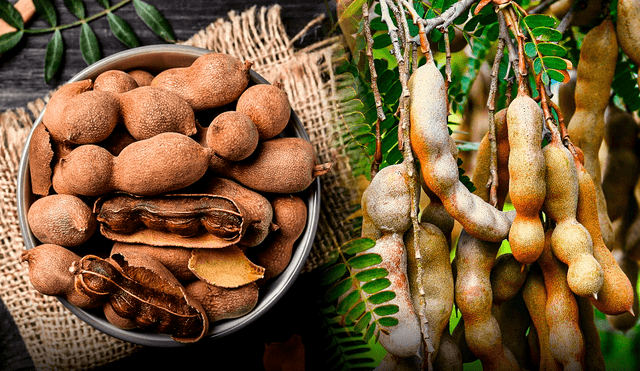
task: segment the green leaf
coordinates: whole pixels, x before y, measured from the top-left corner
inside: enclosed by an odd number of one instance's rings
[[[18,30],[22,30],[24,27],[24,23],[22,17],[18,11],[12,4],[5,0],[0,0],[0,19],[2,19],[8,24]]]
[[[85,12],[84,3],[80,0],[64,0],[65,5],[76,17],[80,19],[84,19],[85,17]]]
[[[328,290],[325,294],[325,301],[332,302],[338,299],[342,295],[346,293],[352,286],[353,282],[353,278],[349,277],[339,282]]]
[[[50,41],[47,46],[45,58],[45,62],[44,73],[45,82],[48,83],[58,70],[60,66],[63,55],[64,48],[63,39],[60,30],[56,29],[51,40]]]
[[[397,305],[393,304],[387,304],[389,305],[385,305],[374,308],[374,313],[380,316],[386,316],[394,314],[398,312],[399,311],[399,307]]]
[[[556,21],[553,17],[549,15],[539,14],[533,14],[525,17],[524,21],[529,28],[533,29],[541,27],[553,28],[556,27]]]
[[[18,31],[10,32],[0,36],[0,53],[3,53],[11,49],[17,45],[20,41],[24,34],[23,29]]]
[[[391,291],[383,291],[373,295],[368,298],[368,302],[369,302],[375,305],[384,303],[395,298],[396,296],[395,292]]]
[[[532,30],[532,34],[533,34],[535,38],[541,41],[556,42],[562,40],[562,33],[561,33],[555,29],[546,27],[539,27]]]
[[[532,42],[527,42],[525,45],[525,52],[528,57],[533,58],[537,56],[537,52],[535,44]]]
[[[109,0],[97,0],[97,1],[101,6],[105,8],[109,8],[110,7]]]
[[[552,69],[548,69],[547,71],[550,78],[556,81],[561,82],[568,82],[566,80],[567,75],[564,74],[560,71],[559,71]]]
[[[360,11],[361,11],[363,3],[367,0],[355,0],[345,9],[341,16],[338,20],[338,23],[343,21],[344,20],[353,16]]]
[[[355,304],[359,302],[361,298],[359,291],[354,290],[350,293],[344,298],[340,302],[336,308],[336,313],[339,315],[343,315],[349,312],[349,311]]]
[[[391,284],[390,280],[386,278],[381,278],[383,279],[377,279],[366,283],[362,286],[362,290],[366,293],[368,294],[372,294],[380,291],[389,287]]]
[[[140,0],[133,0],[134,7],[137,14],[150,29],[160,37],[169,42],[175,42],[176,38],[171,27],[168,22],[156,8],[151,5]]]
[[[341,249],[345,254],[354,255],[360,252],[365,251],[375,246],[376,241],[370,238],[359,238],[352,240],[348,241],[341,246]]]
[[[369,325],[371,321],[372,317],[372,313],[370,312],[366,312],[358,321],[355,325],[354,327],[354,331],[360,333],[362,333]]]
[[[33,0],[34,5],[38,14],[44,18],[52,27],[57,27],[57,14],[55,8],[52,3],[48,0]]]
[[[566,60],[562,58],[554,56],[546,56],[542,58],[543,60],[544,65],[548,68],[550,68],[560,70],[565,70],[569,67]]]
[[[540,74],[542,70],[543,64],[542,66],[542,62],[540,58],[536,58],[533,63],[534,71],[536,74]]]
[[[486,37],[492,42],[497,40],[499,36],[499,23],[497,22],[487,26],[486,31]]]
[[[347,271],[346,265],[342,263],[334,265],[322,272],[320,279],[320,283],[322,286],[326,286],[335,282],[343,276]]]
[[[368,282],[377,279],[386,277],[389,273],[387,269],[385,268],[372,268],[367,270],[356,273],[355,277],[362,282]]]
[[[350,323],[354,322],[364,314],[366,310],[366,306],[365,302],[359,302],[352,308],[346,316],[346,320]]]
[[[363,336],[363,340],[367,342],[369,342],[372,338],[375,333],[376,327],[375,325],[369,325],[369,326]]]
[[[547,56],[555,56],[562,57],[566,56],[567,52],[567,50],[563,47],[557,44],[553,43],[539,43],[538,45],[538,49],[542,55]]]
[[[120,17],[108,11],[107,17],[110,29],[116,37],[120,41],[127,46],[131,48],[139,46],[139,41],[135,33],[128,23]]]
[[[382,258],[379,254],[371,253],[356,256],[348,260],[349,265],[356,269],[361,269],[369,267],[378,264],[382,262]]]
[[[82,23],[81,27],[80,40],[80,47],[83,58],[88,65],[92,64],[100,59],[100,50],[97,38],[95,34],[91,28],[87,23]]]
[[[383,317],[377,320],[377,322],[382,326],[387,327],[391,327],[395,326],[399,323],[398,319],[397,319],[393,317]]]
[[[549,85],[550,81],[549,75],[548,75],[547,71],[543,71],[543,73],[541,75],[541,79],[543,84],[545,85]]]
[[[383,33],[377,35],[373,37],[373,43],[372,48],[375,49],[381,49],[390,46],[392,43],[390,36],[388,33]]]

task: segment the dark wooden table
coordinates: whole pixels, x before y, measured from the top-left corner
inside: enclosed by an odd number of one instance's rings
[[[29,102],[43,96],[60,84],[65,82],[78,72],[87,66],[82,57],[79,46],[80,27],[75,27],[62,31],[65,48],[62,70],[47,84],[44,80],[44,62],[47,44],[52,37],[51,33],[25,36],[18,46],[0,57],[0,111],[24,106]],[[268,6],[278,3],[282,8],[282,18],[288,34],[292,37],[304,28],[312,19],[321,14],[328,15],[329,9],[335,13],[335,0],[261,0],[239,1],[209,0],[145,0],[160,11],[170,23],[178,40],[185,40],[220,17],[226,17],[228,12],[232,10],[240,12],[252,6]],[[127,21],[135,31],[142,45],[165,43],[149,29],[136,14],[132,4],[128,4],[113,13]],[[103,57],[128,48],[115,38],[109,28],[106,16],[89,23],[98,37]],[[312,30],[294,46],[301,47],[322,39],[330,29],[329,16],[324,22]],[[52,0],[58,11],[58,24],[67,24],[78,20],[65,8],[62,0]],[[104,9],[94,0],[84,1],[87,14],[95,14]],[[40,17],[36,16],[30,24],[30,28],[46,28],[50,26]],[[117,0],[110,0],[111,5],[116,4]]]
[[[257,321],[237,333],[216,341],[203,341],[195,345],[179,348],[145,348],[132,356],[104,367],[104,370],[139,369],[175,369],[203,367],[210,369],[227,369],[232,366],[245,370],[261,370],[265,344],[273,342],[285,342],[295,333],[301,336],[306,349],[307,370],[324,370],[321,348],[322,330],[317,323],[318,314],[317,299],[322,291],[311,274],[304,274],[296,282],[286,295],[267,313]],[[0,57],[0,111],[24,106],[29,102],[46,95],[50,90],[63,83],[86,66],[79,49],[79,27],[63,31],[65,47],[64,66],[49,84],[45,83],[43,70],[46,47],[52,34],[26,36],[18,46]],[[267,0],[233,1],[211,0],[173,1],[145,0],[153,5],[167,18],[179,40],[185,40],[220,17],[225,17],[230,10],[242,11],[253,5],[268,6],[278,2],[282,7],[282,18],[288,34],[292,36],[298,33],[313,19],[320,14],[335,13],[335,1],[311,0]],[[133,5],[129,4],[114,12],[133,26],[142,45],[164,43],[136,16]],[[106,18],[90,22],[100,42],[103,57],[127,49],[110,32]],[[327,16],[323,23],[313,29],[294,46],[303,47],[324,38],[332,26]],[[58,9],[59,25],[75,21],[74,17],[64,7],[62,0],[53,0]],[[84,1],[88,14],[94,14],[102,9],[95,0]],[[43,19],[36,17],[30,22],[31,27],[49,27]]]

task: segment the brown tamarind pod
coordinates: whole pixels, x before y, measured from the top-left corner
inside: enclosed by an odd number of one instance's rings
[[[546,314],[547,294],[543,275],[538,264],[531,265],[531,267],[523,288],[523,298],[531,318],[533,326],[530,328],[535,330],[537,348],[531,345],[531,349],[538,349],[538,357],[532,356],[532,359],[537,361],[540,370],[559,371],[562,369],[562,365],[555,359],[551,351],[549,339],[550,329]]]
[[[445,371],[463,371],[463,363],[461,350],[452,337],[448,330],[448,324],[447,327],[440,337],[440,343],[438,353],[437,353],[433,362],[433,366],[434,370]]]
[[[452,234],[453,228],[454,230],[455,221],[446,210],[441,200],[427,187],[423,184],[422,188],[427,196],[429,197],[429,202],[423,209],[420,215],[420,222],[433,224],[440,229],[447,239],[449,246],[451,246]]]
[[[493,303],[499,305],[510,300],[517,295],[526,280],[528,272],[528,267],[520,264],[511,253],[506,253],[498,256],[495,261],[490,273],[490,279],[493,296]]]
[[[529,348],[529,351],[526,369],[530,370],[533,369],[540,369],[541,354],[540,353],[540,342],[538,336],[537,331],[535,326],[531,326],[527,335],[527,339]]]
[[[553,254],[551,250],[552,229],[546,232],[544,249],[538,261],[542,270],[547,296],[545,311],[546,318],[549,328],[549,347],[554,359],[561,363],[565,370],[584,370],[584,343],[579,324],[579,318],[578,307],[574,295],[568,285],[566,268]]]
[[[591,298],[591,303],[599,310],[606,314],[620,314],[629,311],[633,303],[634,291],[632,284],[622,270],[605,244],[601,234],[596,203],[596,192],[593,180],[579,161],[575,161],[578,176],[579,194],[576,218],[587,230],[593,241],[593,255],[600,264],[603,270],[603,283],[597,298]]]
[[[546,194],[545,173],[545,162],[541,146],[542,142],[542,131],[544,120],[541,108],[532,98],[520,93],[509,105],[507,115],[508,135],[510,147],[509,162],[509,192],[512,204],[518,212],[509,232],[509,241],[514,257],[523,264],[531,264],[539,257],[544,245],[544,231],[539,215]]]
[[[561,0],[551,4],[549,11],[555,16],[560,19],[564,17],[572,6],[574,7],[573,11],[573,15],[571,23],[572,26],[587,26],[593,23],[602,15],[604,0],[585,0],[579,1]]]
[[[461,354],[461,358],[463,363],[470,363],[476,361],[478,358],[469,348],[468,344],[466,340],[464,321],[464,318],[459,318],[458,322],[451,333],[452,340],[453,340],[460,350]]]
[[[640,66],[640,31],[638,28],[638,19],[640,19],[640,5],[637,1],[631,0],[619,0],[617,7],[617,39],[623,52],[637,65]]]
[[[602,267],[593,254],[593,243],[592,238],[588,231],[576,218],[579,199],[579,188],[577,171],[572,154],[561,144],[560,137],[554,127],[552,131],[553,135],[551,141],[544,149],[544,153],[546,168],[546,183],[547,193],[543,206],[545,213],[557,224],[551,237],[551,248],[555,257],[564,263],[568,265],[567,278],[568,284],[571,290],[578,295],[587,297],[597,295],[603,284],[604,276]]]
[[[137,251],[151,256],[159,261],[163,265],[180,281],[190,281],[197,278],[195,274],[189,269],[189,261],[191,257],[191,249],[183,247],[175,247],[167,246],[161,247],[142,244],[135,244],[119,242],[115,242],[111,250],[110,255],[121,253],[127,254],[131,251]]]
[[[495,304],[492,307],[492,312],[499,324],[502,336],[503,344],[511,351],[521,368],[526,369],[527,365],[528,347],[527,332],[531,323],[531,318],[523,298],[522,291],[519,290],[510,298],[499,305]]]
[[[627,254],[620,250],[614,250],[614,256],[620,267],[627,277],[631,284],[633,291],[633,302],[631,309],[627,312],[615,315],[607,315],[607,320],[614,329],[625,332],[625,333],[633,328],[637,322],[639,310],[639,303],[637,290],[638,272],[638,263],[630,258]]]
[[[448,115],[447,100],[444,79],[433,60],[428,60],[426,64],[418,68],[412,75],[408,83],[411,98],[409,111],[411,124],[410,130],[411,146],[420,164],[421,175],[425,184],[437,195],[450,215],[461,224],[470,235],[492,242],[501,242],[509,233],[509,221],[506,215],[470,192],[460,181],[457,163],[449,148],[450,138],[448,130]]]
[[[367,214],[374,226],[383,233],[404,233],[411,226],[411,211],[412,203],[409,188],[408,177],[404,163],[393,165],[389,165],[378,172],[362,195],[362,203],[365,205]]]
[[[600,371],[606,371],[605,363],[601,348],[600,336],[597,328],[595,322],[594,308],[587,298],[576,296],[576,301],[579,309],[580,327],[583,337],[585,345],[585,357],[584,362],[585,366],[585,370]]]
[[[194,342],[202,338],[208,331],[208,319],[202,306],[188,295],[185,289],[179,282],[163,265],[148,255],[132,252],[115,254],[106,260],[93,255],[88,255],[72,266],[71,271],[75,278],[75,286],[77,290],[91,297],[108,297],[113,310],[118,316],[133,320],[138,327],[162,333],[170,334],[174,340],[186,343]]]
[[[428,333],[426,335],[433,345],[434,349],[433,354],[437,356],[441,337],[443,332],[448,332],[448,325],[454,302],[454,283],[450,261],[449,245],[446,238],[440,229],[433,224],[425,223],[419,223],[419,233],[415,233],[413,228],[409,229],[404,237],[404,242],[407,252],[407,275],[414,307],[418,313],[421,307],[427,322]],[[416,260],[415,241],[416,237],[419,249],[420,260]],[[423,295],[419,289],[419,281],[421,281]],[[423,276],[418,276],[421,270]]]
[[[456,254],[457,274],[455,286],[455,300],[464,321],[465,337],[469,348],[480,360],[484,370],[515,370],[519,369],[517,361],[512,353],[503,343],[499,324],[491,311],[493,298],[490,280],[490,272],[495,260],[500,243],[483,241],[471,236],[464,229],[460,235]]]
[[[54,157],[54,153],[51,141],[51,138],[43,123],[36,126],[31,135],[29,147],[29,171],[31,184],[31,188],[34,194],[44,196],[48,195],[51,187],[52,167],[52,162]]]
[[[559,85],[558,92],[558,104],[562,112],[563,116],[564,122],[569,123],[576,109],[575,96],[576,83],[577,75],[575,68],[568,71],[570,78],[568,82]]]
[[[618,45],[612,21],[608,17],[585,35],[581,48],[577,74],[575,96],[576,110],[568,125],[568,133],[573,143],[582,150],[584,157],[584,166],[593,179],[596,190],[598,213],[602,235],[606,245],[611,246],[614,242],[613,231],[607,211],[606,201],[601,186],[601,168],[599,158],[599,152],[604,134],[604,116],[609,100],[609,96],[618,54]]]
[[[497,200],[496,208],[502,210],[509,191],[509,170],[508,166],[510,151],[510,147],[508,138],[507,115],[507,109],[502,109],[496,113],[494,118],[497,155],[497,173],[498,177]],[[488,183],[490,177],[491,149],[489,137],[489,132],[482,139],[478,148],[475,167],[472,180],[477,189],[473,192],[487,202],[490,202],[490,189]]]

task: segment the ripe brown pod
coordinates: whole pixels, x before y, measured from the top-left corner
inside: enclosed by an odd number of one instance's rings
[[[79,198],[73,195],[57,194],[53,194],[36,200],[31,206],[28,211],[27,218],[31,231],[37,239],[46,244],[54,244],[69,247],[79,246],[88,240],[93,234],[97,226],[97,222],[90,208]]]
[[[163,265],[180,281],[190,281],[196,279],[195,275],[189,268],[189,260],[191,257],[191,249],[182,247],[173,247],[167,246],[161,247],[142,244],[134,244],[119,242],[115,242],[111,250],[110,255],[121,253],[126,254],[131,251],[140,252],[144,254],[149,255],[156,259]]]
[[[207,316],[209,323],[211,323],[225,319],[240,317],[248,313],[254,308],[258,301],[259,289],[256,283],[254,282],[235,288],[224,288],[211,285],[199,280],[196,280],[186,285],[185,289],[187,293],[202,305]]]
[[[132,70],[127,72],[136,82],[139,86],[147,86],[151,85],[151,83],[154,77],[154,75],[149,72],[144,70],[136,69],[137,70]]]
[[[94,90],[101,91],[107,91],[115,93],[123,93],[134,89],[138,87],[138,84],[132,76],[123,71],[117,70],[108,70],[97,76],[94,82]]]
[[[619,0],[617,7],[617,38],[622,50],[636,65],[640,65],[640,30],[638,27],[638,21],[640,18],[640,5],[637,1],[631,0]]]
[[[259,137],[258,128],[250,118],[242,112],[236,111],[226,111],[217,116],[207,128],[206,143],[209,148],[212,148],[215,155],[226,160],[233,161],[239,161],[244,159],[251,155],[258,145]]]
[[[378,172],[362,195],[362,204],[366,206],[366,212],[372,223],[375,228],[383,233],[404,233],[411,225],[411,200],[406,171],[405,164],[389,165]]]
[[[258,131],[260,140],[266,140],[274,137],[283,131],[289,121],[291,113],[291,107],[288,98],[281,85],[261,84],[250,86],[238,99],[236,110],[247,115],[256,126]]]
[[[31,188],[34,194],[44,196],[48,195],[52,183],[52,161],[54,157],[54,153],[49,134],[44,125],[40,124],[34,129],[30,140],[29,149],[29,167],[31,184]]]
[[[89,144],[80,146],[74,149],[61,159],[55,166],[52,179],[53,189],[60,194],[66,194],[88,196],[98,196],[107,193],[113,189],[113,168],[114,158],[112,154],[103,147],[96,145]]]

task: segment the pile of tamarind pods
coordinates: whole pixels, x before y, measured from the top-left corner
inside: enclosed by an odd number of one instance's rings
[[[291,104],[280,84],[250,84],[251,64],[222,53],[208,53],[197,58],[189,67],[167,69],[154,76],[146,70],[107,70],[96,77],[66,84],[51,96],[41,123],[34,128],[28,149],[31,190],[36,199],[27,210],[28,227],[40,244],[21,254],[21,260],[28,262],[30,283],[42,294],[58,296],[78,307],[103,316],[116,327],[168,334],[178,342],[195,342],[209,333],[209,324],[223,319],[242,317],[257,305],[260,287],[284,271],[290,262],[294,245],[307,226],[307,208],[303,193],[317,177],[329,171],[331,164],[317,164],[313,145],[306,139],[280,135],[291,120]]]
[[[363,217],[362,236],[376,240],[375,247],[365,252],[380,254],[396,296],[390,303],[398,306],[398,325],[382,328],[378,341],[388,352],[377,370],[423,369],[462,370],[464,363],[480,360],[484,370],[560,370],[605,369],[593,308],[604,313],[614,329],[626,331],[634,327],[638,310],[637,278],[640,242],[638,126],[638,117],[617,107],[609,96],[620,45],[636,42],[629,57],[640,49],[638,29],[621,36],[608,18],[585,34],[575,83],[566,96],[576,107],[559,107],[567,113],[568,136],[563,137],[556,123],[546,120],[541,107],[524,88],[495,117],[495,162],[498,178],[495,207],[489,201],[491,146],[488,133],[481,141],[472,180],[477,189],[472,193],[458,180],[457,151],[447,130],[448,120],[447,92],[444,78],[432,58],[413,72],[408,83],[410,98],[410,144],[418,165],[423,197],[430,199],[419,211],[419,232],[412,223],[411,170],[407,161],[386,167],[375,174],[361,198]],[[462,314],[457,326],[450,330],[449,321],[454,307]],[[498,255],[503,240],[509,241],[511,252]],[[516,210],[502,211],[506,201],[510,201]],[[550,133],[544,142],[544,130]]]

